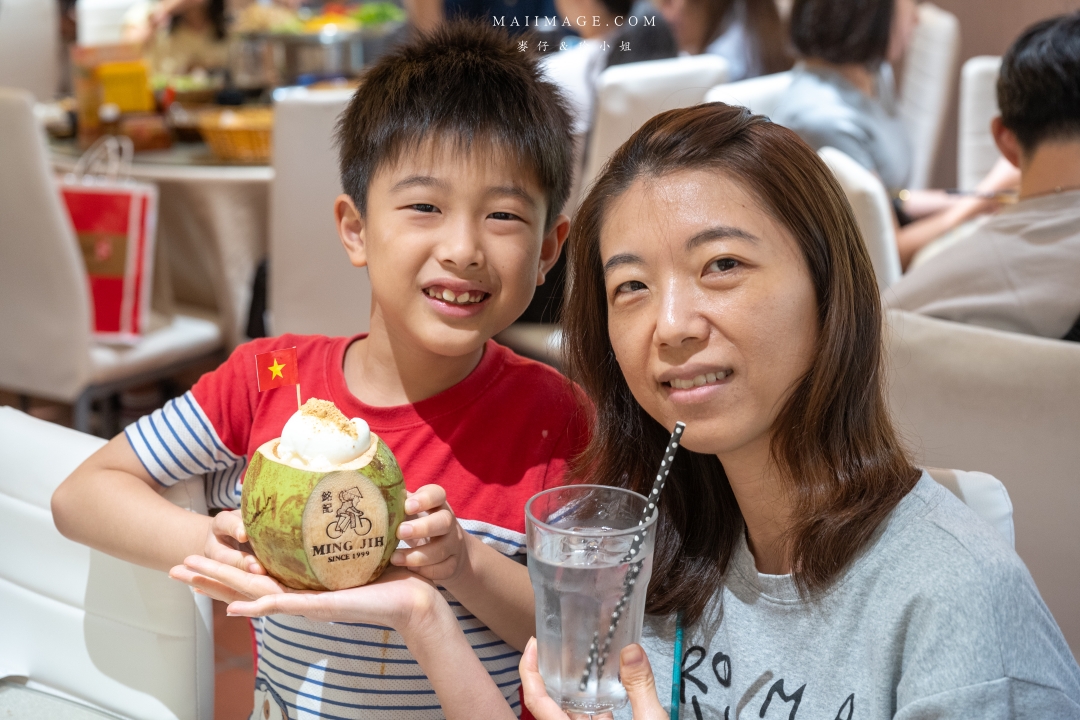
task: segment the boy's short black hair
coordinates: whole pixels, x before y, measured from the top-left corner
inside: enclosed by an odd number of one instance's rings
[[[477,141],[490,145],[492,151],[508,153],[534,172],[535,178],[548,201],[545,230],[550,228],[568,197],[572,177],[570,117],[558,88],[542,79],[534,56],[521,51],[504,31],[471,21],[453,21],[402,45],[378,60],[364,75],[362,83],[339,120],[337,129],[342,185],[362,213],[366,212],[367,189],[377,170],[430,138],[450,142],[467,152]]]
[[[797,52],[804,58],[815,58],[836,64],[860,64],[873,67],[884,61],[888,52],[894,9],[894,0],[795,0],[790,15],[790,37]]]
[[[1030,27],[1014,42],[1003,58],[997,85],[997,96],[1003,124],[1014,133],[1025,151],[1032,152],[1044,140],[1080,138],[1080,11],[1040,22]]]

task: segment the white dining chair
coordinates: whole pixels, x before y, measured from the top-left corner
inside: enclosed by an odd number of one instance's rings
[[[351,90],[311,91],[301,88],[275,94],[275,120],[273,156],[274,178],[271,188],[268,287],[269,324],[272,333],[322,334],[332,336],[350,335],[367,331],[370,319],[370,283],[366,269],[352,267],[338,237],[334,219],[334,200],[342,191],[334,134],[336,121],[352,96]]]
[[[790,70],[731,83],[720,84],[709,90],[704,97],[704,102],[722,102],[726,104],[746,107],[756,114],[768,116],[772,114],[786,91],[790,86],[794,76]]]
[[[871,259],[880,292],[899,280],[902,271],[897,246],[893,213],[885,188],[877,177],[849,156],[835,148],[825,147],[818,154],[829,167],[845,192]]]
[[[61,698],[123,718],[143,720],[212,720],[214,703],[213,633],[211,603],[161,572],[129,564],[63,538],[53,524],[49,501],[56,487],[86,458],[106,441],[31,417],[10,407],[0,407],[0,549],[0,665],[0,678],[16,679],[19,687],[0,694],[0,717],[81,718]],[[202,476],[171,487],[164,496],[193,512],[206,513]],[[6,703],[20,704],[14,717],[3,712]]]
[[[1080,657],[1080,603],[1076,592],[1080,582],[1080,444],[1076,439],[1080,421],[1080,344],[1015,334],[892,310],[887,313],[887,377],[891,413],[901,434],[911,446],[918,463],[923,466],[977,469],[1002,480],[1014,505],[1015,545],[1076,656]]]
[[[979,517],[993,527],[1011,548],[1015,549],[1015,530],[1013,522],[1013,505],[1007,490],[1002,482],[988,473],[953,469],[925,468],[934,480],[949,490],[970,508]]]
[[[604,70],[598,78],[597,99],[591,133],[586,147],[582,186],[586,192],[611,154],[651,117],[667,110],[695,105],[701,102],[710,88],[726,80],[728,76],[727,62],[719,56],[704,54],[693,56],[617,65]]]
[[[915,189],[928,188],[952,98],[960,47],[960,23],[955,15],[926,1],[918,6],[918,23],[910,46],[905,56],[899,98],[900,110],[912,144],[913,162],[908,187]]]
[[[90,430],[92,405],[96,400],[109,398],[125,388],[169,377],[184,370],[218,361],[223,334],[215,320],[190,308],[159,322],[161,326],[146,333],[132,346],[108,345],[91,340],[91,301],[85,267],[69,218],[48,164],[45,139],[33,116],[33,98],[27,91],[0,88],[0,241],[0,388],[14,393],[74,404],[74,425],[82,431]]]
[[[20,88],[31,92],[38,102],[53,101],[59,90],[59,66],[60,52],[59,3],[39,0],[3,0],[0,9],[0,87]]]
[[[966,61],[961,69],[958,139],[958,186],[963,190],[974,190],[978,184],[990,171],[998,160],[1002,157],[994,141],[990,127],[992,119],[1000,113],[997,99],[996,86],[1001,64],[1001,56],[977,56]]]

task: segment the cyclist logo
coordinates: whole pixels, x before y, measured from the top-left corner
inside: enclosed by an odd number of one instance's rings
[[[358,536],[364,536],[371,532],[372,526],[371,520],[367,518],[359,503],[364,498],[357,486],[338,492],[338,498],[341,504],[336,513],[336,519],[327,526],[326,535],[332,539],[338,539],[351,530]]]

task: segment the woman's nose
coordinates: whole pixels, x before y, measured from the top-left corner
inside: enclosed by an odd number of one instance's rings
[[[656,337],[659,344],[676,348],[704,340],[708,337],[709,327],[705,318],[698,310],[698,300],[696,290],[692,282],[688,282],[683,278],[673,277],[667,282],[660,295],[656,325]]]

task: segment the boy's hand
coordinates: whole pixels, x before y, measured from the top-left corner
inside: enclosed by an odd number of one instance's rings
[[[229,604],[229,614],[256,617],[277,614],[299,615],[315,621],[359,622],[385,625],[405,634],[414,630],[423,631],[443,600],[431,584],[400,568],[387,568],[378,580],[365,586],[337,591],[318,592],[289,589],[267,575],[256,575],[198,555],[185,558],[185,564],[172,568],[169,576],[186,583],[198,591]]]
[[[204,549],[204,555],[213,560],[252,573],[265,576],[266,572],[252,552],[239,510],[219,512],[213,519],[207,533]]]
[[[405,504],[405,511],[410,517],[398,527],[398,538],[405,541],[411,549],[394,551],[391,560],[392,564],[405,567],[427,579],[441,583],[452,582],[467,565],[471,536],[461,527],[446,500],[445,490],[437,485],[431,484],[419,488],[417,492],[408,494]]]

